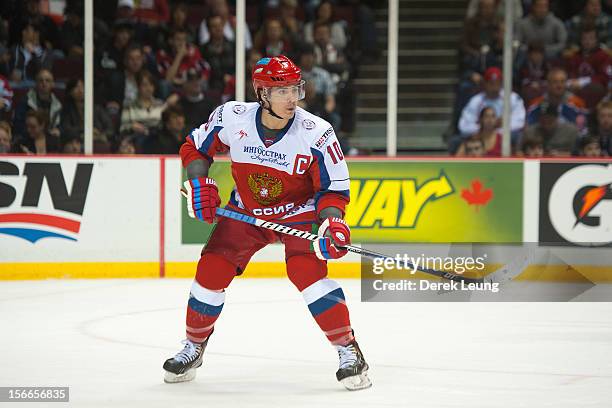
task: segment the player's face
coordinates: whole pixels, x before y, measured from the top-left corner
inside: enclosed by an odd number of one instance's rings
[[[297,85],[285,87],[279,87],[269,88],[269,92],[268,94],[270,103],[273,111],[284,113],[280,116],[287,117],[292,116],[298,101],[304,98],[305,91],[304,90],[304,81],[301,81],[301,83]]]

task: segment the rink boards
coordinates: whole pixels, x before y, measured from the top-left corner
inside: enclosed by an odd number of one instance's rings
[[[520,279],[563,281],[574,279],[566,265],[577,265],[595,281],[612,281],[609,251],[612,243],[612,161],[540,160],[459,160],[411,159],[352,159],[349,163],[351,178],[351,202],[346,215],[355,242],[384,243],[455,242],[458,246],[480,241],[499,246],[524,242],[537,244],[539,253],[554,254],[557,264],[548,262],[542,274],[543,265],[532,264],[521,274]],[[27,156],[3,156],[0,160],[0,279],[179,277],[191,277],[202,246],[210,233],[210,227],[187,217],[179,190],[183,176],[179,159],[174,157],[64,156],[31,157]],[[283,247],[272,245],[256,254],[243,277],[280,277],[285,275]],[[359,258],[348,256],[329,265],[331,277],[359,278]],[[225,202],[232,186],[229,164],[221,159],[211,168]],[[501,254],[487,259],[492,269],[505,262]],[[594,258],[592,248],[582,249],[586,245],[599,247]]]

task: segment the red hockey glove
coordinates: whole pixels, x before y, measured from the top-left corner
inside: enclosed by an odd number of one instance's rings
[[[215,213],[221,202],[216,183],[213,178],[205,177],[199,177],[188,180],[184,182],[184,187],[186,191],[187,201],[187,207],[189,216],[193,218],[197,218],[208,223],[213,223],[215,219]]]
[[[350,229],[344,220],[335,217],[333,218],[326,218],[319,228],[318,233],[322,238],[312,244],[315,253],[318,258],[324,260],[340,258],[347,254],[348,250],[340,248],[350,244]]]

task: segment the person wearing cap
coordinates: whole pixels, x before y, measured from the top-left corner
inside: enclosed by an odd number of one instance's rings
[[[503,64],[504,44],[505,26],[503,22],[498,22],[493,37],[493,42],[482,44],[477,53],[470,53],[464,52],[461,61],[461,77],[457,89],[457,94],[453,114],[458,116],[468,102],[470,98],[481,90],[483,83],[483,76],[485,71],[491,67],[501,67]],[[517,46],[513,46],[513,77],[516,83],[518,78],[520,65],[526,58],[525,54],[521,48]],[[455,117],[452,122],[457,123],[458,117]]]
[[[127,8],[133,10],[134,8],[134,0],[119,0],[117,6],[118,9],[123,8]]]
[[[115,20],[115,24],[124,24],[126,23],[133,24],[136,22],[136,18],[134,16],[134,0],[119,0],[117,6]]]
[[[484,90],[472,97],[463,110],[459,122],[459,129],[463,138],[469,137],[479,131],[479,116],[484,107],[493,107],[498,118],[497,128],[502,127],[501,119],[503,115],[503,105],[502,72],[498,67],[491,67],[486,70],[484,76]],[[511,106],[511,110],[510,127],[513,134],[513,143],[518,138],[518,134],[523,128],[525,124],[525,109],[523,101],[519,95],[513,91],[510,98]]]
[[[327,261],[347,255],[346,245],[350,244],[350,229],[343,219],[349,199],[350,180],[347,165],[334,130],[328,122],[296,105],[305,95],[301,70],[288,57],[282,56],[261,58],[252,70],[252,82],[258,102],[247,103],[231,101],[219,106],[199,128],[191,131],[179,152],[188,178],[183,184],[189,216],[207,223],[218,222],[200,256],[187,308],[185,348],[163,364],[166,382],[173,383],[193,380],[198,367],[202,365],[203,355],[224,305],[225,291],[235,276],[242,274],[254,253],[274,242],[284,243],[287,276],[301,293],[315,321],[339,355],[339,368],[335,376],[347,389],[356,390],[372,386],[367,374],[368,366],[355,339],[343,290],[338,283],[327,277]],[[235,186],[226,207],[247,217],[255,217],[287,225],[304,232],[317,231],[318,239],[312,242],[293,234],[288,235],[225,217],[217,217],[217,209],[221,204],[217,184],[208,172],[213,160],[220,153],[229,153]]]
[[[540,107],[541,112],[538,123],[535,125],[527,127],[524,133],[524,138],[531,139],[539,137],[543,140],[545,156],[569,156],[576,147],[576,144],[579,138],[579,130],[572,124],[559,121],[558,106],[548,104],[547,102],[543,102]]]

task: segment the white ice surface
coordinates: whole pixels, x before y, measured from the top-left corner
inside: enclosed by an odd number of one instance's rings
[[[337,356],[315,324],[299,294],[287,280],[236,280],[228,291],[225,307],[205,355],[205,362],[193,383],[163,384],[162,362],[182,347],[179,342],[184,336],[184,315],[191,280],[65,280],[0,282],[0,386],[69,386],[71,402],[37,406],[138,407],[274,407],[457,407],[612,408],[612,303],[360,303],[359,281],[342,280],[357,337],[370,365],[374,388],[357,392],[346,392],[335,379]]]

